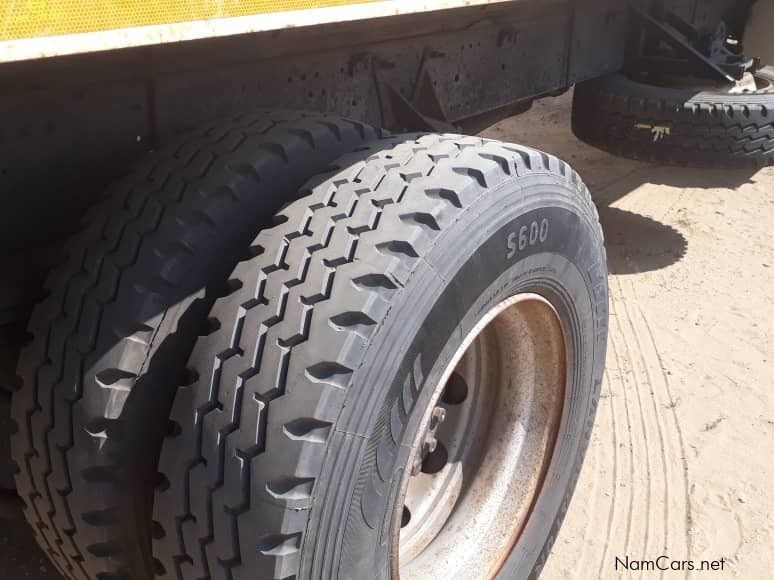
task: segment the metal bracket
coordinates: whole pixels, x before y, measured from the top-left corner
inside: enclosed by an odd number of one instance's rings
[[[658,6],[649,13],[632,4],[630,8],[635,26],[630,43],[627,56],[627,70],[635,75],[660,76],[672,74],[705,77],[734,84],[743,78],[745,73],[754,71],[760,64],[756,59],[747,59],[742,55],[735,54],[726,46],[727,34],[723,22],[711,38],[703,37],[698,30],[675,14]]]
[[[427,63],[430,59],[445,56],[441,53],[427,49],[423,54],[414,85],[411,97],[407,97],[391,83],[384,72],[395,66],[390,63],[374,60],[374,72],[382,113],[382,118],[384,126],[399,127],[405,130],[439,132],[455,132],[456,128],[449,120],[438,97],[432,77],[427,67]]]

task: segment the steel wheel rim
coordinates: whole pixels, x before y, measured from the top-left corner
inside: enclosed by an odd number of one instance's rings
[[[636,77],[631,77],[633,81],[655,86],[673,89],[692,89],[698,93],[707,92],[720,92],[730,95],[749,95],[774,93],[774,81],[767,75],[758,71],[753,73],[746,73],[742,80],[732,83],[719,83],[693,77],[671,77],[660,79],[640,79]]]
[[[561,420],[567,376],[567,344],[559,317],[552,305],[538,294],[524,293],[511,297],[491,309],[466,337],[435,388],[414,441],[394,517],[393,558],[402,580],[460,577],[487,578],[495,575],[518,541],[549,466]],[[439,440],[433,451],[432,438]]]

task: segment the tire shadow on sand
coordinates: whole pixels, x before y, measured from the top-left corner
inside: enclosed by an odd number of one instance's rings
[[[605,206],[599,208],[600,219],[605,236],[608,258],[608,269],[610,274],[621,275],[633,274],[658,270],[673,265],[682,259],[687,251],[688,244],[686,239],[681,233],[670,226],[644,216],[613,207]]]

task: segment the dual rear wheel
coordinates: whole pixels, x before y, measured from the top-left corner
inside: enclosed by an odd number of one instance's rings
[[[607,318],[606,258],[596,212],[580,179],[564,162],[532,149],[473,138],[434,135],[386,137],[363,125],[326,117],[267,113],[225,128],[213,128],[182,147],[159,155],[117,186],[70,249],[70,260],[51,281],[51,296],[37,309],[30,327],[35,337],[18,368],[24,385],[14,398],[16,482],[41,545],[66,577],[104,580],[162,578],[367,578],[526,577],[538,574],[569,501],[590,434],[604,365]]]

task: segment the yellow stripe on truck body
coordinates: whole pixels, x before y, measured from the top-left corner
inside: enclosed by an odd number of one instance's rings
[[[6,0],[1,18],[0,40],[15,40],[34,37],[63,35],[156,25],[225,18],[366,3],[370,0],[208,0],[201,1],[183,0],[115,0],[111,1],[87,0]]]
[[[517,0],[165,0],[0,0],[0,62],[7,62],[136,46],[142,46],[271,30],[374,18],[512,1]]]

